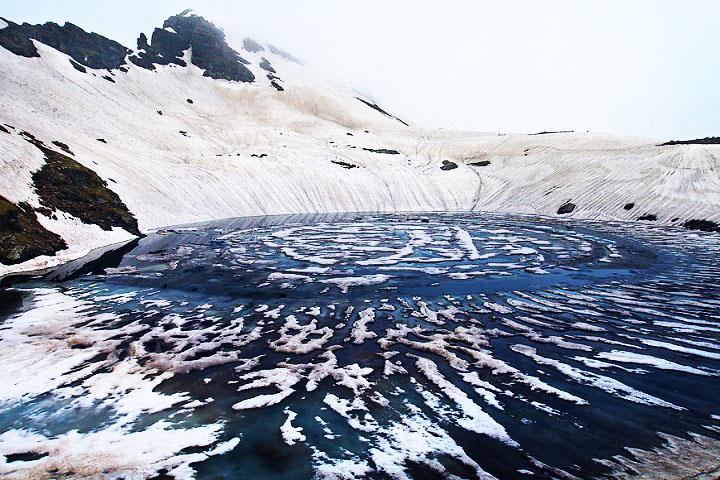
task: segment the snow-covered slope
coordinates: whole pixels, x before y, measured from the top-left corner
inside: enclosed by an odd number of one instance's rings
[[[136,50],[128,50],[120,66],[101,62],[119,62],[116,57],[96,60],[111,69],[90,68],[94,59],[65,47],[57,49],[32,38],[38,56],[22,56],[0,46],[0,124],[7,133],[0,131],[0,196],[15,204],[28,203],[44,228],[63,237],[69,247],[53,256],[41,256],[13,265],[0,265],[0,274],[48,266],[80,255],[93,248],[131,238],[132,234],[117,226],[107,230],[50,207],[40,197],[32,175],[45,165],[45,155],[21,133],[26,131],[49,148],[96,172],[136,218],[141,231],[169,225],[236,216],[310,212],[368,211],[486,210],[556,215],[562,206],[568,217],[622,220],[652,219],[659,224],[682,224],[689,220],[720,221],[720,145],[657,146],[656,140],[583,133],[521,135],[489,134],[416,129],[372,106],[372,100],[325,80],[276,48],[247,39],[228,55],[239,54],[242,71],[214,70],[212,74],[193,63],[225,66],[206,45],[194,43],[173,62],[166,52],[185,44],[171,42],[175,35],[193,38],[184,28],[213,28],[203,20],[185,12],[147,41],[143,35]]]

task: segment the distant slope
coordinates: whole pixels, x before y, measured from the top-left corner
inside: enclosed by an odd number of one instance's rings
[[[548,133],[541,135],[503,135],[416,129],[367,98],[323,79],[279,49],[247,38],[238,46],[228,45],[222,32],[201,17],[186,11],[169,19],[148,38],[141,35],[134,50],[70,24],[33,26],[0,20],[0,25],[0,86],[0,196],[15,208],[26,204],[44,230],[59,235],[67,245],[54,241],[56,255],[41,255],[13,266],[0,266],[0,273],[44,267],[83,254],[92,248],[132,238],[133,230],[125,213],[103,223],[61,204],[48,207],[35,180],[54,152],[94,173],[107,191],[96,198],[117,198],[142,231],[166,225],[245,215],[340,211],[489,210],[629,221],[648,221],[713,229],[720,220],[720,147],[713,145],[657,146],[657,140],[579,133]],[[86,200],[83,205],[91,211],[106,200]],[[43,151],[27,139],[30,134],[49,151]]]

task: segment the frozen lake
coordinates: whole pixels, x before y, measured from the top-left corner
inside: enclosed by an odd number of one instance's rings
[[[644,478],[671,478],[720,467],[720,239],[718,235],[651,227],[475,213],[471,214],[294,216],[238,219],[163,230],[91,262],[74,262],[47,279],[22,282],[0,291],[0,476],[17,479],[46,477],[266,479],[341,478],[623,478],[634,471]]]

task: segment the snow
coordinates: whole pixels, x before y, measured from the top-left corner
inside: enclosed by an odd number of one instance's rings
[[[329,393],[324,398],[323,402],[344,418],[353,429],[374,434],[376,438],[373,445],[368,450],[373,462],[378,470],[387,474],[392,478],[407,480],[411,478],[406,469],[407,460],[424,463],[440,474],[445,473],[445,467],[434,456],[438,454],[451,456],[475,470],[476,476],[484,480],[496,479],[479,467],[453,439],[447,432],[427,418],[417,406],[406,404],[407,412],[403,412],[402,421],[394,421],[385,427],[380,427],[369,413],[363,401],[359,397],[351,401]],[[338,478],[348,478],[343,476]]]
[[[528,247],[523,247],[521,248],[513,249],[508,252],[508,255],[530,255],[539,253],[535,249]]]
[[[416,362],[417,368],[432,382],[436,385],[451,399],[459,406],[465,417],[459,419],[458,423],[461,427],[474,432],[488,435],[511,446],[519,446],[515,441],[511,439],[503,427],[485,412],[460,389],[447,380],[439,371],[436,364],[427,358],[419,358]]]
[[[46,143],[56,139],[69,145],[77,161],[97,172],[129,207],[144,232],[163,226],[240,216],[314,212],[479,210],[551,215],[569,198],[579,206],[568,217],[631,221],[645,211],[658,215],[658,224],[669,224],[671,218],[720,220],[720,180],[711,175],[697,176],[695,172],[717,170],[718,147],[710,145],[657,146],[657,140],[589,133],[535,135],[475,133],[407,127],[359,102],[354,92],[321,78],[308,68],[268,52],[243,52],[258,80],[250,85],[211,79],[193,65],[183,68],[158,66],[156,73],[130,64],[128,72],[114,75],[115,83],[74,69],[64,54],[35,41],[41,58],[23,58],[0,47],[0,123],[17,127],[10,134],[0,133],[0,196],[39,205],[29,176],[44,163],[37,151],[17,135],[22,129]],[[47,225],[67,239],[71,249],[58,255],[56,262],[68,260],[101,245],[117,242],[120,233],[88,231],[70,218]],[[258,64],[262,56],[268,57],[282,79],[284,93],[272,88]],[[54,261],[44,258],[13,266],[1,266],[0,274],[46,267]],[[469,258],[477,256],[469,241],[460,231],[458,239]],[[479,151],[491,164],[481,168],[469,166]],[[362,148],[392,148],[401,155],[384,155],[366,151]],[[439,165],[449,157],[459,166],[451,171],[441,171]],[[641,199],[643,204],[627,212],[622,205]],[[317,257],[315,264],[332,265],[335,260]],[[351,163],[359,168],[344,169],[331,161]],[[265,158],[250,157],[250,153],[267,154]]]
[[[272,281],[277,280],[297,280],[310,281],[311,277],[304,275],[289,273],[277,272],[273,272],[268,275],[267,279]]]
[[[273,368],[275,369],[255,371],[245,374],[240,377],[241,380],[252,380],[251,382],[241,385],[237,391],[244,391],[271,386],[275,386],[279,391],[273,394],[263,394],[240,401],[233,405],[233,409],[239,410],[259,408],[277,404],[289,396],[294,392],[293,386],[301,380],[301,376],[290,368],[284,367]]]
[[[589,385],[634,403],[666,407],[677,410],[684,410],[684,408],[637,390],[610,377],[603,376],[592,372],[582,370],[556,360],[544,357],[538,355],[535,348],[525,345],[513,344],[510,348],[514,351],[530,358],[540,365],[545,365],[554,367],[560,372],[578,383]]]
[[[184,392],[167,394],[157,391],[158,385],[173,376],[172,372],[162,372],[146,365],[142,367],[133,355],[120,362],[117,358],[105,360],[105,356],[120,344],[119,337],[137,332],[141,327],[130,325],[109,329],[99,327],[97,323],[117,321],[117,317],[110,313],[92,314],[88,311],[90,303],[59,289],[33,289],[29,306],[33,307],[6,320],[0,338],[4,348],[0,350],[0,380],[3,384],[0,403],[7,405],[41,396],[55,397],[74,409],[111,409],[114,413],[111,421],[85,433],[74,430],[45,437],[43,433],[10,427],[0,435],[0,457],[15,453],[37,452],[49,454],[34,461],[13,463],[0,462],[0,475],[4,478],[44,478],[49,470],[56,470],[59,476],[102,477],[152,476],[157,470],[164,468],[177,471],[177,478],[192,478],[191,464],[221,453],[238,444],[236,439],[210,447],[224,430],[221,422],[183,427],[165,420],[155,421],[138,430],[136,422],[142,415],[157,413],[180,404],[188,407],[194,404]],[[192,454],[180,454],[189,447],[209,447]]]
[[[468,260],[477,260],[481,258],[481,256],[476,248],[470,235],[467,231],[463,229],[458,227],[456,230],[456,234],[458,241],[463,248],[465,248],[468,254]]]
[[[641,342],[647,345],[655,347],[689,354],[699,356],[716,360],[720,360],[720,353],[715,353],[693,348],[685,347],[665,342],[649,339],[640,339]]]
[[[365,478],[365,475],[373,471],[366,463],[355,458],[351,459],[332,460],[328,459],[326,455],[315,455],[314,460],[315,476],[320,480],[354,480],[360,478]]]
[[[367,329],[367,325],[375,320],[375,313],[374,308],[371,307],[359,312],[359,319],[354,322],[350,337],[354,344],[362,344],[367,339],[371,339],[377,337],[377,334]]]
[[[426,464],[436,472],[439,478],[453,478],[454,476],[448,475],[443,464],[432,456],[438,453],[453,457],[458,461],[475,470],[475,477],[484,480],[498,480],[486,472],[474,461],[467,454],[461,446],[457,444],[447,432],[421,414],[420,408],[410,409],[410,414],[406,414],[401,422],[395,422],[381,432],[383,438],[369,452],[378,470],[387,474],[392,478],[403,480],[409,480],[413,478],[406,470],[407,460]]]
[[[663,359],[658,358],[648,355],[640,354],[632,352],[614,350],[609,352],[602,352],[597,355],[598,358],[616,361],[624,363],[634,363],[653,366],[660,369],[668,370],[681,371],[698,375],[711,375],[710,373],[690,366],[683,365]]]
[[[5,28],[8,27],[8,23],[1,19],[0,20],[0,30]]]
[[[324,258],[319,256],[305,255],[300,254],[294,249],[289,247],[285,247],[282,251],[285,255],[295,260],[302,261],[307,261],[318,264],[323,265],[332,265],[336,263],[336,260]]]
[[[336,285],[343,293],[347,293],[349,287],[360,286],[369,286],[383,283],[390,279],[390,276],[382,274],[374,274],[372,275],[349,277],[343,277],[329,278],[320,280],[321,283],[324,283]]]
[[[602,332],[606,331],[606,329],[602,327],[596,325],[590,324],[583,322],[573,322],[570,326],[581,330],[593,332]]]
[[[290,315],[286,317],[284,325],[278,331],[280,337],[276,340],[270,343],[270,346],[277,351],[298,354],[303,354],[321,348],[333,336],[333,330],[328,327],[317,328],[317,320],[313,319],[307,324],[303,325],[299,323],[295,315]]]
[[[220,430],[219,424],[184,429],[170,428],[166,422],[159,422],[141,431],[131,432],[110,428],[88,433],[71,432],[52,438],[47,438],[38,433],[12,429],[0,434],[0,455],[32,451],[52,454],[31,462],[10,463],[0,462],[0,476],[6,479],[47,478],[47,471],[57,470],[56,476],[73,476],[79,478],[101,478],[112,472],[114,477],[136,476],[149,477],[161,468],[189,468],[189,462],[206,459],[209,454],[179,455],[180,451],[187,448],[208,446],[216,440]]]
[[[297,442],[302,442],[306,440],[306,436],[301,433],[303,429],[299,427],[294,427],[291,422],[297,417],[297,413],[294,412],[286,408],[285,412],[288,416],[284,423],[281,427],[281,432],[283,439],[287,444],[292,446]]]

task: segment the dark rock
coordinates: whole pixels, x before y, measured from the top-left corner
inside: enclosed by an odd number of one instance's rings
[[[270,85],[276,89],[276,90],[281,92],[285,89],[274,80],[273,79],[270,83],[272,84]]]
[[[277,73],[268,60],[264,57],[262,57],[261,61],[259,64],[260,67],[265,70],[271,73]]]
[[[0,131],[5,133],[10,134],[10,131],[5,128],[1,125],[0,126]]]
[[[645,214],[641,216],[636,220],[643,221],[655,221],[657,220],[657,216],[654,214]]]
[[[331,163],[341,166],[342,168],[349,169],[358,168],[358,166],[354,164],[347,163],[342,161],[339,161],[331,160]]]
[[[164,23],[162,28],[156,28],[153,33],[149,45],[145,36],[141,35],[138,41],[138,49],[143,51],[130,58],[132,62],[141,67],[154,70],[156,65],[172,65],[187,66],[182,58],[185,51],[192,47],[192,63],[205,71],[204,75],[216,79],[221,79],[244,82],[252,82],[256,78],[246,66],[249,62],[241,57],[236,51],[229,47],[225,40],[225,34],[216,26],[202,17],[193,14],[185,16],[185,12],[169,18]],[[165,29],[170,27],[175,33]]]
[[[43,453],[33,452],[26,452],[20,453],[10,454],[6,455],[6,462],[9,463],[17,461],[26,462],[38,460],[47,456],[48,456],[48,453],[42,452]]]
[[[267,154],[263,153],[261,154],[251,154],[251,157],[259,158],[263,158],[267,157]]]
[[[45,207],[40,206],[34,209],[35,212],[45,216],[47,217],[51,217],[53,215],[53,211]]]
[[[635,204],[631,202],[632,203],[626,203],[623,208],[626,210],[632,210],[630,209],[634,208]]]
[[[712,221],[706,220],[691,219],[687,221],[683,224],[683,227],[688,229],[705,231],[712,232],[720,232],[720,224]]]
[[[346,135],[351,136],[353,136],[353,134],[349,132],[346,132]]]
[[[188,136],[187,132],[185,131],[179,131],[180,134],[186,137]]]
[[[575,131],[573,130],[562,130],[560,131],[544,131],[533,133],[527,134],[530,135],[542,135],[553,134],[568,133],[572,133]]]
[[[145,342],[143,346],[148,352],[157,353],[161,353],[169,350],[173,348],[173,345],[167,342],[161,338],[152,338]]]
[[[363,148],[363,150],[375,153],[384,154],[388,154],[395,155],[400,154],[400,152],[396,150],[392,149],[381,149]]]
[[[104,75],[106,76],[102,76],[102,78],[113,83],[115,83],[114,78],[113,80],[110,76]]]
[[[96,139],[96,140],[102,143],[107,144],[107,141],[106,140],[102,138],[100,138]]]
[[[70,150],[68,145],[63,143],[59,141],[53,141],[51,142],[65,152],[71,155],[74,155],[74,153]]]
[[[148,50],[150,47],[147,37],[144,33],[140,33],[140,34],[137,40],[137,48],[140,50]]]
[[[71,59],[69,59],[70,64],[77,70],[83,73],[87,73],[87,69],[75,61]]]
[[[159,115],[163,115],[163,114],[161,110],[157,110],[157,112]]]
[[[444,171],[452,170],[457,168],[459,166],[455,163],[447,160],[443,160],[440,169]]]
[[[407,123],[395,116],[389,113],[375,104],[362,99],[362,98],[357,97],[355,98],[371,108],[379,112],[384,115],[394,119],[403,124],[407,126],[409,126]]]
[[[264,51],[264,48],[254,40],[250,38],[245,38],[243,41],[243,48],[248,51],[254,53],[261,52],[259,51]]]
[[[66,242],[58,235],[44,228],[37,219],[35,212],[26,204],[22,203],[17,206],[0,195],[0,263],[7,265],[20,263],[42,255],[53,255],[58,251],[68,248]]]
[[[702,144],[706,145],[711,144],[720,144],[720,137],[704,137],[706,138],[687,140],[673,140],[663,143],[657,146],[670,146],[674,145],[697,144]]]
[[[187,103],[192,104],[194,103],[192,99],[189,98],[187,99],[186,100]]]
[[[71,214],[85,223],[98,225],[104,230],[110,230],[114,227],[120,227],[133,234],[140,235],[136,219],[116,193],[109,189],[106,183],[92,170],[84,166],[67,156],[49,148],[31,135],[24,132],[27,141],[35,146],[45,155],[46,161],[42,168],[32,174],[33,183],[40,200],[41,205],[52,210],[58,210]]]
[[[484,161],[472,162],[467,165],[480,167],[483,166],[487,166],[491,164],[491,162],[487,160],[482,160]]]
[[[567,202],[565,204],[561,205],[557,211],[557,214],[568,214],[572,212],[573,212],[576,207],[575,203]]]
[[[18,24],[5,20],[8,26],[0,30],[0,44],[14,54],[26,57],[38,57],[39,53],[30,39],[36,40],[70,56],[76,63],[95,69],[116,69],[125,63],[125,58],[129,51],[125,46],[95,33],[89,33],[67,21],[63,26],[50,22],[43,25]]]
[[[168,470],[164,468],[159,470],[158,470],[157,474],[153,475],[153,476],[148,478],[148,480],[176,480],[176,476],[168,474]]]

